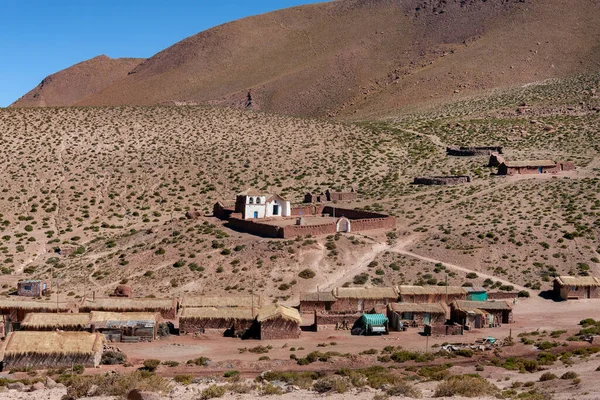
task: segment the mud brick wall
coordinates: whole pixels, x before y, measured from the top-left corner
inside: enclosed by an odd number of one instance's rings
[[[234,210],[234,209],[230,207],[226,207],[222,204],[220,203],[216,203],[213,207],[213,215],[217,218],[221,219],[222,220],[227,220],[233,214]]]
[[[376,218],[383,219],[389,217],[388,215],[379,213],[361,210],[356,210],[344,208],[335,207],[331,206],[325,206],[322,211],[323,213],[331,215],[335,213],[335,217],[339,217],[343,216],[351,220],[366,219],[372,219]],[[354,221],[351,222],[354,223]]]
[[[42,295],[43,287],[43,282],[19,282],[17,291],[19,296],[37,297]]]
[[[491,300],[498,300],[513,299],[518,297],[518,292],[488,292],[488,299]]]
[[[226,330],[239,331],[249,329],[253,322],[253,320],[237,320],[226,318],[213,318],[209,319],[187,318],[180,318],[179,321],[180,327],[180,331],[182,334],[197,333],[214,333],[223,334]]]
[[[300,304],[299,309],[300,313],[304,313],[316,311],[325,311],[327,307],[331,307],[332,301],[300,301]]]
[[[502,154],[502,147],[496,146],[477,146],[475,147],[459,147],[461,148],[453,147],[447,147],[446,149],[447,155],[456,156],[472,156],[491,155],[492,151],[497,153]]]
[[[562,171],[571,171],[576,169],[576,167],[574,163],[573,162],[563,161],[559,161],[559,166]]]
[[[299,338],[301,334],[301,331],[298,323],[280,318],[260,322],[260,339],[263,340],[290,339]]]
[[[334,314],[317,312],[315,316],[315,324],[317,331],[335,329],[336,323],[339,327],[345,322],[347,323],[349,328],[352,328],[356,321],[362,317],[362,313],[354,313]]]
[[[463,335],[463,330],[461,326],[457,324],[453,325],[429,325],[425,326],[424,331],[426,335],[431,336],[439,336],[458,335]]]
[[[436,177],[418,177],[414,178],[413,184],[426,185],[455,185],[467,183],[471,181],[471,176],[438,176]]]
[[[339,299],[331,305],[331,312],[343,313],[366,312],[383,307],[388,305],[386,304],[397,302],[398,298],[391,298],[387,299]]]
[[[311,236],[324,235],[335,234],[337,230],[336,229],[336,224],[333,222],[330,223],[317,225],[307,225],[303,226],[295,225],[286,226],[281,228],[282,234],[283,235],[279,237],[288,238],[295,238],[299,236],[313,235]]]
[[[308,205],[304,206],[292,206],[291,211],[291,215],[293,216],[297,216],[304,215],[302,216],[313,215],[318,215],[322,214],[323,208],[325,206],[319,205]]]
[[[349,201],[356,200],[357,198],[357,193],[355,192],[331,192],[330,191],[328,200],[331,201]]]
[[[251,220],[246,220],[242,219],[240,214],[232,214],[228,221],[228,225],[233,228],[250,233],[265,237],[278,238],[283,237],[283,232],[281,227],[279,227],[262,223]]]
[[[394,229],[396,226],[396,222],[395,218],[389,216],[385,218],[370,219],[352,220],[351,223],[351,227],[352,231],[359,231],[381,229]]]
[[[449,304],[455,300],[466,300],[467,295],[466,293],[460,294],[455,294],[449,293],[446,300],[446,293],[438,294],[409,295],[400,293],[400,297],[402,302],[418,303],[445,303]]]

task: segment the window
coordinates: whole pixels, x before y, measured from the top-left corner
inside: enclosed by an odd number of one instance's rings
[[[31,286],[29,285],[25,285],[24,288],[24,290],[29,291],[31,290]]]
[[[257,197],[256,200],[256,204],[261,204],[261,200],[260,197]]]
[[[413,312],[403,312],[402,315],[402,319],[405,320],[413,320],[414,318]]]
[[[251,196],[249,199],[249,204],[254,204],[254,200]]]

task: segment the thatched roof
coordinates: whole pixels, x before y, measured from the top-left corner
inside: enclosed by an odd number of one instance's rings
[[[11,298],[0,298],[0,310],[15,309],[32,310],[30,311],[42,310],[55,311],[57,310],[57,306],[56,302],[49,301],[45,301],[25,300],[21,297],[17,299],[13,297]],[[58,303],[58,311],[68,311],[69,307],[67,303]]]
[[[445,295],[445,294],[454,295],[467,294],[467,290],[465,288],[456,286],[420,286],[406,285],[402,285],[398,287],[399,295],[438,295],[436,294]]]
[[[323,301],[324,302],[334,302],[336,299],[332,293],[333,292],[309,292],[307,293],[303,293],[300,297],[300,301],[313,302]]]
[[[556,162],[552,160],[527,160],[525,161],[505,161],[504,163],[506,167],[513,168],[523,168],[528,167],[532,168],[539,167],[552,167],[556,166]]]
[[[105,311],[126,311],[130,310],[134,311],[157,310],[168,310],[176,308],[177,301],[173,299],[137,298],[127,298],[111,297],[109,298],[97,298],[94,300],[86,300],[81,306],[82,309]]]
[[[233,296],[230,295],[226,296],[197,296],[185,297],[181,300],[180,307],[213,307],[217,308],[224,307],[252,307],[252,295],[245,295]],[[254,307],[261,307],[264,303],[264,297],[255,295],[254,298]]]
[[[333,290],[333,296],[339,299],[368,299],[372,300],[379,299],[396,299],[398,296],[395,289],[392,287],[354,287],[350,288],[338,287]]]
[[[104,336],[98,333],[78,332],[49,332],[27,331],[16,331],[8,335],[0,350],[0,359],[4,359],[7,356],[38,354],[43,354],[48,355],[53,354],[72,355],[93,354],[103,350]]]
[[[95,311],[90,312],[89,323],[94,324],[110,321],[117,322],[142,321],[156,321],[160,320],[160,314],[152,312],[113,312]]]
[[[287,320],[296,322],[301,325],[302,319],[298,311],[294,308],[280,305],[276,304],[272,304],[261,308],[257,316],[257,321],[261,322],[273,319],[281,318]]]
[[[600,279],[590,276],[582,276],[578,277],[570,276],[560,276],[555,278],[555,281],[562,286],[574,286],[589,287],[600,286]]]
[[[475,301],[461,300],[457,300],[452,303],[454,308],[464,311],[472,311],[476,312],[480,310],[488,311],[497,310],[512,310],[512,307],[505,301]]]
[[[391,310],[398,313],[409,312],[423,313],[438,314],[445,314],[446,310],[442,304],[436,303],[426,303],[424,304],[400,302],[402,303],[392,303],[388,305]]]
[[[87,313],[27,313],[20,326],[25,329],[32,329],[55,328],[59,329],[72,328],[85,328],[89,321],[90,315]]]
[[[186,307],[180,310],[179,315],[179,319],[197,319],[201,320],[206,319],[220,319],[243,320],[253,320],[256,316],[256,311],[253,313],[251,308],[231,307],[218,308],[206,307]]]

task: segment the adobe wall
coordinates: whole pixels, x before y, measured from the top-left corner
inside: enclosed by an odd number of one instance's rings
[[[387,304],[397,302],[398,298],[391,298],[389,299],[379,299],[375,300],[369,299],[339,299],[331,305],[331,313],[344,313],[367,312],[380,307],[381,306],[386,306]]]
[[[576,169],[576,167],[574,163],[573,162],[565,161],[559,161],[558,164],[560,168],[559,169],[563,171],[571,171]]]
[[[218,202],[214,204],[213,209],[213,216],[222,220],[228,220],[233,213],[234,209],[230,207],[225,207],[222,203]]]
[[[455,300],[466,300],[467,294],[455,294],[449,293],[446,297],[446,293],[438,294],[409,295],[400,293],[400,298],[402,302],[417,303],[445,303],[449,304]],[[447,296],[447,301],[445,300]]]
[[[291,216],[310,215],[319,215],[323,213],[323,210],[324,206],[322,205],[318,205],[314,204],[316,205],[294,206],[291,209]]]
[[[415,177],[413,183],[413,184],[424,185],[454,185],[463,184],[471,182],[471,176],[435,176],[433,177]]]
[[[231,330],[232,331],[243,331],[250,328],[254,320],[237,320],[226,318],[196,319],[198,318],[179,318],[180,332],[182,334],[198,333],[211,334],[216,334],[223,335],[225,331]]]
[[[396,226],[396,221],[394,217],[388,216],[388,217],[381,219],[382,218],[372,219],[351,220],[351,227],[352,231],[359,231],[381,229],[394,229]]]
[[[299,310],[300,313],[304,313],[317,311],[319,312],[326,311],[327,308],[330,308],[333,302],[329,301],[300,301]]]
[[[18,288],[17,292],[19,296],[35,297],[42,296],[43,288],[43,282],[18,282]],[[28,285],[29,290],[24,289]]]
[[[232,214],[228,221],[228,225],[233,228],[242,231],[254,234],[260,236],[274,238],[279,238],[284,237],[283,234],[282,228],[276,226],[253,221],[254,220],[245,220],[241,218],[241,214]]]
[[[280,228],[282,238],[295,238],[300,236],[313,235],[311,236],[324,235],[335,234],[337,231],[335,221],[330,223],[317,225],[291,225]]]
[[[573,291],[571,286],[562,286],[554,282],[554,288],[555,292],[558,296],[564,300],[566,300],[570,298],[575,299],[582,299],[587,298],[587,294],[588,288],[579,286],[580,287],[575,287]],[[589,298],[600,298],[600,288],[596,287],[589,287]]]
[[[336,326],[340,327],[345,324],[350,328],[354,325],[357,320],[361,318],[362,313],[355,313],[333,314],[316,312],[315,317],[315,325],[317,331],[330,330],[334,330]]]
[[[462,335],[463,331],[462,327],[458,323],[453,325],[425,325],[424,331],[427,336],[439,336],[458,335]]]
[[[509,299],[511,300],[518,297],[518,292],[488,292],[488,299],[491,300],[504,300]]]
[[[389,215],[369,211],[361,210],[356,210],[344,208],[335,207],[331,206],[324,206],[322,212],[322,213],[332,215],[334,215],[335,211],[335,217],[339,217],[343,216],[351,220],[380,218],[379,219],[389,218]],[[354,220],[350,222],[354,224]]]
[[[329,192],[328,195],[328,200],[331,201],[350,201],[355,200],[358,198],[356,192]]]

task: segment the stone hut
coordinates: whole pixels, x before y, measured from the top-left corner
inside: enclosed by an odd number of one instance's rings
[[[89,325],[90,315],[87,313],[27,313],[20,326],[24,331],[54,331],[58,330],[67,331],[85,331]]]
[[[443,303],[448,304],[455,300],[465,300],[467,297],[467,291],[465,288],[456,286],[422,286],[402,285],[398,287],[399,296],[401,302],[418,303]]]
[[[299,309],[300,313],[304,313],[318,311],[330,311],[333,304],[336,300],[331,291],[326,292],[315,292],[303,293],[300,297],[300,304]]]
[[[535,160],[531,161],[505,161],[498,166],[498,175],[510,175],[531,174],[558,173],[564,171],[570,171],[575,170],[575,164],[572,162],[564,161],[542,160]]]
[[[259,339],[263,340],[286,339],[292,339],[299,338],[301,333],[300,325],[302,324],[302,320],[297,310],[293,308],[276,304],[272,304],[261,308],[256,318],[259,330]]]
[[[499,167],[502,163],[506,162],[505,161],[504,157],[497,153],[492,153],[490,156],[488,164],[488,167]]]
[[[336,300],[331,306],[331,312],[351,313],[360,312],[366,312],[379,309],[382,310],[390,303],[398,302],[398,295],[394,287],[339,287],[334,289],[332,293]]]
[[[104,336],[98,333],[78,332],[55,332],[17,331],[10,333],[0,348],[0,359],[3,370],[31,368],[70,368],[74,365],[79,364],[89,368],[99,366],[103,352]]]
[[[84,312],[98,311],[117,312],[121,313],[126,312],[147,312],[160,313],[163,318],[167,320],[173,320],[177,318],[177,299],[136,298],[114,297],[105,298],[85,299],[79,307],[79,311]]]
[[[489,327],[494,327],[513,322],[512,307],[505,301],[477,301],[457,300],[451,303],[451,319],[452,321],[465,327],[465,329],[477,329]]]
[[[114,297],[129,297],[127,298],[133,297],[133,290],[130,286],[126,285],[118,285],[115,289],[114,293],[111,295]]]
[[[49,285],[47,281],[39,280],[27,280],[18,282],[17,293],[20,296],[34,297],[38,297],[45,296],[49,289]]]
[[[572,276],[559,276],[554,279],[554,294],[557,299],[567,300],[593,298],[600,298],[600,279],[590,276],[580,276],[576,277]]]
[[[252,326],[256,315],[251,308],[231,307],[218,308],[210,307],[185,307],[180,310],[179,315],[179,324],[180,334],[216,334],[221,336],[236,337],[243,337],[248,329]]]
[[[353,189],[349,192],[336,192],[328,190],[324,193],[328,201],[352,201],[357,199],[358,197],[356,192]]]
[[[446,322],[447,309],[443,303],[426,303],[422,304],[414,303],[392,303],[388,305],[387,315],[390,322],[389,326],[391,330],[401,331],[401,326],[416,327],[421,327],[425,325],[444,325]]]

